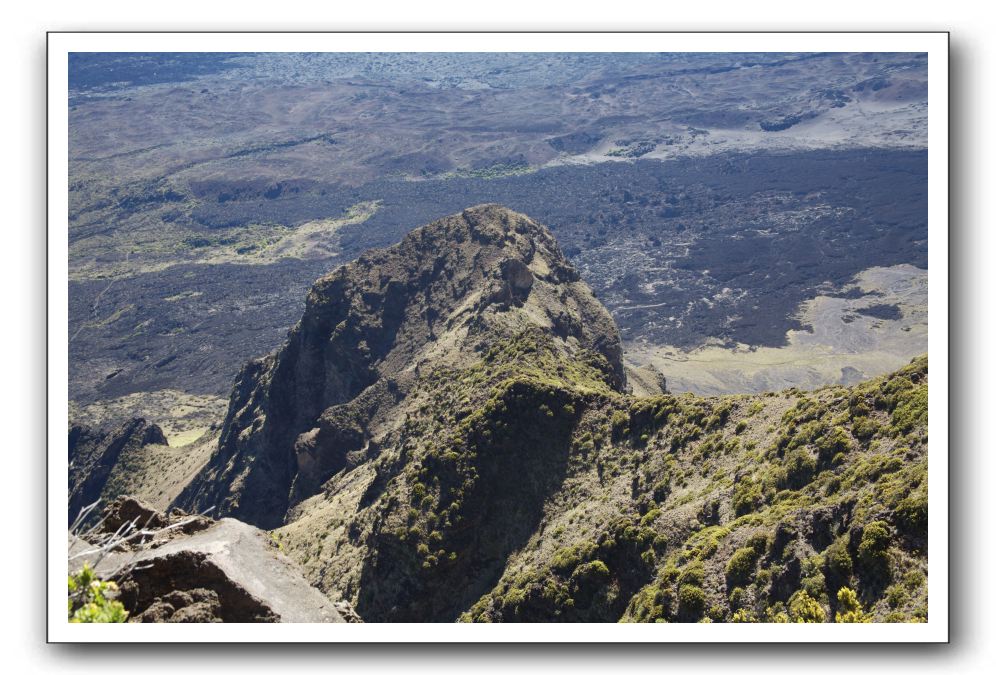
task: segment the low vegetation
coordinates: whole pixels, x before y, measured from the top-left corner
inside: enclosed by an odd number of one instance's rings
[[[812,392],[788,392],[784,396],[707,399],[673,395],[634,400],[614,395],[588,405],[575,424],[569,464],[562,486],[549,498],[542,529],[527,540],[519,553],[512,555],[497,585],[460,617],[467,621],[563,620],[801,622],[923,621],[926,616],[926,435],[925,416],[927,361],[922,357],[891,376],[849,388],[831,387]],[[598,579],[595,589],[586,588],[583,579]]]
[[[84,565],[77,573],[68,575],[68,619],[70,623],[124,623],[128,615],[122,603],[110,598],[118,591],[115,582],[101,580],[88,565]]]

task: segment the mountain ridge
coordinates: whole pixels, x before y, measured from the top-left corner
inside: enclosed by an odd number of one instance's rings
[[[309,293],[303,316],[279,350],[245,365],[236,381],[216,448],[172,504],[194,513],[206,509],[264,527],[330,599],[347,601],[365,621],[916,621],[926,619],[927,359],[919,357],[898,372],[853,386],[714,397],[667,394],[634,397],[628,390],[617,328],[542,225],[499,205],[476,206],[417,229],[395,246],[370,252],[320,278]],[[642,373],[640,387],[654,386],[652,373]]]
[[[403,401],[425,367],[465,363],[470,355],[487,348],[498,335],[509,335],[530,324],[552,332],[563,349],[573,353],[587,349],[603,355],[611,384],[620,391],[626,384],[618,332],[606,310],[596,301],[546,229],[527,218],[497,205],[481,205],[415,230],[394,247],[372,251],[318,279],[309,293],[304,314],[280,351],[246,365],[238,377],[219,442],[219,450],[205,471],[178,500],[177,505],[196,510],[211,506],[251,522],[271,527],[280,523],[276,518],[350,461],[346,455],[368,451],[376,430]],[[251,505],[238,499],[243,483],[253,496]]]

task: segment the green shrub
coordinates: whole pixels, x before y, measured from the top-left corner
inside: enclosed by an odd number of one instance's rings
[[[757,562],[759,555],[755,548],[747,546],[737,549],[733,554],[729,560],[726,567],[726,576],[728,585],[732,587],[744,585],[749,582]]]
[[[589,559],[593,554],[597,548],[594,542],[590,541],[585,541],[571,546],[562,548],[555,553],[551,562],[551,567],[556,571],[563,573],[569,572],[573,570],[581,563]]]
[[[741,479],[734,487],[732,501],[733,508],[737,516],[741,516],[755,511],[763,501],[761,485],[750,479]]]
[[[704,580],[704,569],[701,563],[697,562],[688,565],[680,572],[677,578],[679,585],[688,585],[701,586]]]
[[[798,448],[786,454],[784,463],[784,467],[786,472],[784,482],[780,481],[779,487],[787,487],[791,489],[799,489],[811,481],[816,471],[816,461],[805,448]]]
[[[873,521],[864,527],[857,552],[859,560],[866,566],[873,568],[881,567],[883,563],[887,564],[887,552],[891,538],[887,523],[880,521]]]
[[[664,614],[666,607],[673,596],[655,584],[650,584],[639,591],[631,600],[625,616],[624,621],[634,622],[665,622]]]
[[[77,574],[68,575],[68,619],[70,623],[124,623],[128,614],[121,602],[109,599],[108,595],[117,592],[117,585],[112,581],[101,581],[87,563]]]
[[[767,550],[771,540],[767,533],[759,532],[750,536],[745,544],[745,546],[754,550],[758,557],[764,554]]]
[[[910,600],[909,592],[901,585],[894,585],[887,588],[885,595],[886,601],[890,608],[895,609],[899,608],[905,605]]]
[[[892,423],[894,427],[903,433],[908,433],[918,427],[927,425],[928,413],[928,392],[926,387],[922,387],[910,392],[904,392],[899,395],[899,402],[892,414]]]
[[[853,449],[851,441],[844,430],[840,427],[835,427],[815,442],[820,460],[825,463],[840,454],[845,454],[849,452]]]
[[[826,579],[822,570],[824,566],[824,560],[822,556],[816,555],[806,558],[803,562],[801,588],[805,591],[812,597],[818,599],[823,599],[826,593]]]
[[[824,623],[826,620],[826,612],[818,601],[813,598],[804,590],[800,590],[793,594],[789,601],[788,613],[791,620],[796,623]]]
[[[847,549],[846,540],[843,538],[839,538],[826,549],[823,557],[828,575],[836,586],[840,586],[846,584],[850,578],[853,571],[853,562]]]
[[[915,492],[902,499],[897,506],[894,513],[897,526],[904,532],[915,537],[924,537],[927,533],[928,503],[926,495],[922,492]]]
[[[911,592],[914,592],[923,586],[927,580],[925,574],[919,570],[914,569],[906,572],[902,577],[902,582],[904,587]]]
[[[857,597],[857,593],[848,587],[844,587],[839,590],[837,595],[838,605],[838,609],[835,618],[836,623],[868,623],[872,621],[872,617],[864,611]]]
[[[687,618],[695,618],[701,615],[706,605],[706,597],[704,592],[700,587],[689,584],[686,584],[679,587],[678,598],[680,613]]]
[[[624,412],[618,410],[613,412],[611,419],[611,424],[614,429],[620,430],[628,424],[629,420],[629,416]]]
[[[757,623],[758,621],[755,615],[748,609],[744,608],[740,608],[733,613],[730,620],[733,623]]]
[[[822,572],[817,571],[812,576],[808,576],[802,579],[801,584],[801,589],[816,599],[824,596],[826,589],[826,582],[825,577]]]
[[[647,527],[653,523],[661,514],[661,509],[655,508],[647,512],[641,519],[640,523],[641,527]]]
[[[880,426],[876,421],[869,417],[863,416],[854,419],[852,423],[852,433],[859,439],[866,442],[872,438],[878,433]]]

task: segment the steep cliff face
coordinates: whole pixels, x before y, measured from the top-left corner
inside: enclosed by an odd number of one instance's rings
[[[220,515],[229,515],[266,528],[282,524],[290,507],[315,494],[329,477],[377,457],[385,437],[402,423],[414,389],[425,385],[427,371],[468,366],[495,344],[533,328],[549,335],[556,354],[567,361],[590,354],[607,387],[620,391],[626,386],[618,332],[612,320],[562,254],[548,230],[526,217],[496,205],[481,205],[417,229],[391,248],[372,251],[318,280],[309,293],[304,314],[280,351],[245,365],[237,380],[216,453],[175,503],[192,511],[214,506]]]

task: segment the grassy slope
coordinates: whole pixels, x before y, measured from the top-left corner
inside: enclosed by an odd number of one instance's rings
[[[367,620],[580,621],[758,621],[840,620],[915,621],[926,617],[926,356],[890,376],[856,386],[752,396],[702,398],[689,395],[637,398],[612,392],[594,362],[564,361],[540,334],[527,333],[490,349],[470,369],[434,371],[409,409],[403,428],[385,440],[379,459],[330,480],[324,493],[301,504],[292,521],[274,535],[306,568],[313,581],[334,596],[349,598]]]
[[[166,511],[172,502],[203,466],[217,445],[217,432],[208,432],[192,442],[182,446],[152,445],[128,449],[121,456],[111,472],[101,495],[102,502],[106,504],[123,495],[130,495],[138,498],[157,509]]]

